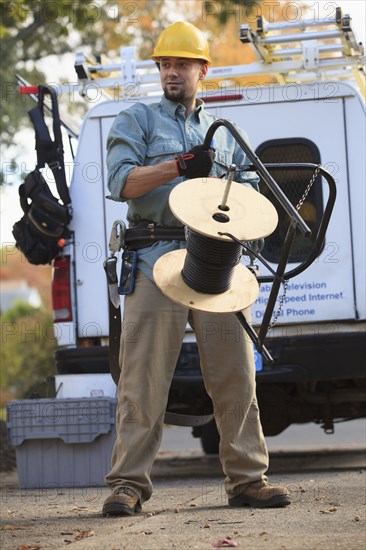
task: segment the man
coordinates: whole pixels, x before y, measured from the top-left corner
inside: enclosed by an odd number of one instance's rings
[[[164,417],[170,385],[188,320],[195,331],[205,386],[213,402],[215,417],[220,436],[220,458],[226,478],[225,488],[230,506],[252,506],[265,507],[284,506],[290,503],[288,490],[284,487],[270,485],[265,475],[268,465],[268,454],[260,423],[255,391],[255,370],[252,344],[233,314],[212,314],[187,309],[165,297],[154,283],[152,273],[154,264],[163,254],[184,246],[182,242],[172,240],[156,242],[139,250],[134,293],[125,296],[124,326],[133,327],[133,334],[122,331],[120,358],[121,373],[119,382],[116,426],[117,436],[112,457],[112,470],[105,478],[112,491],[103,506],[103,515],[132,515],[140,511],[142,503],[150,498],[152,491],[150,472],[161,441]],[[181,223],[173,216],[168,204],[169,192],[186,178],[214,176],[222,177],[231,163],[244,164],[246,156],[223,126],[215,134],[215,151],[205,151],[202,146],[207,131],[216,117],[205,112],[202,101],[196,97],[200,81],[205,78],[210,61],[207,41],[201,31],[189,23],[178,22],[164,30],[157,41],[152,57],[159,65],[161,82],[164,94],[160,102],[148,105],[137,103],[117,116],[109,134],[107,159],[111,199],[128,201],[128,220],[131,226],[151,223],[169,228],[181,227]],[[227,336],[223,340],[218,334],[204,338],[204,328],[208,323],[220,324]],[[244,173],[237,177],[237,181],[257,187],[257,175]]]

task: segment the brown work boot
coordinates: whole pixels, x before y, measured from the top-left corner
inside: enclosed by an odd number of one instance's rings
[[[288,489],[283,486],[273,486],[263,479],[249,484],[244,487],[234,496],[228,499],[229,506],[234,507],[239,507],[248,506],[260,508],[271,507],[282,507],[290,504],[291,503]]]
[[[134,491],[128,487],[122,487],[117,487],[109,497],[104,501],[102,512],[103,516],[130,516],[140,512],[141,511],[141,507],[138,495]]]

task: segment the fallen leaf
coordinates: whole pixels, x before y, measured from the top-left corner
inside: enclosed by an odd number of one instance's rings
[[[192,503],[188,506],[193,507],[197,507],[199,506],[195,503]]]
[[[174,513],[179,513],[180,509],[179,511],[179,508],[175,507],[177,508],[174,508]]]
[[[204,528],[211,528],[211,525],[207,523],[204,525]]]
[[[239,543],[233,540],[229,537],[226,538],[218,540],[216,543],[213,543],[213,547],[238,547],[239,545]]]
[[[78,528],[77,533],[76,537],[75,535],[75,540],[81,540],[95,535],[95,532],[91,530],[79,530]]]
[[[264,531],[260,533],[259,532],[259,536],[268,535],[268,533]]]
[[[17,547],[17,550],[38,550],[42,548],[42,546],[38,544],[24,544]]]
[[[360,520],[360,516],[355,515],[357,516],[354,517],[354,521],[357,522],[361,521]]]

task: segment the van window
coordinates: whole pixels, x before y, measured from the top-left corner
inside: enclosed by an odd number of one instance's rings
[[[320,164],[320,154],[316,145],[310,140],[303,138],[273,139],[262,143],[256,150],[257,155],[263,163],[305,163]],[[302,217],[312,231],[312,236],[304,237],[301,232],[297,231],[292,249],[289,258],[289,263],[296,263],[301,262],[307,257],[313,246],[322,215],[323,207],[321,177],[319,174],[299,211]],[[313,174],[314,169],[267,169],[292,204],[296,207],[302,197]],[[260,192],[273,203],[277,210],[279,218],[278,226],[274,232],[265,239],[265,246],[262,252],[264,258],[273,263],[277,263],[280,257],[282,246],[286,235],[290,220],[288,215],[265,183],[261,179],[260,184]]]

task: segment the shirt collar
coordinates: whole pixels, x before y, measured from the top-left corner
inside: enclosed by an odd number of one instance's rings
[[[177,114],[177,111],[185,108],[182,104],[169,100],[163,95],[160,102],[162,107],[168,114],[170,116],[175,119]],[[196,97],[196,108],[194,113],[198,120],[200,114],[204,108],[204,103],[202,99]]]

